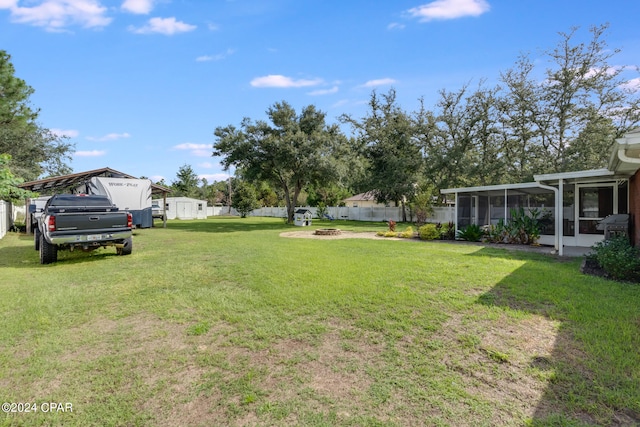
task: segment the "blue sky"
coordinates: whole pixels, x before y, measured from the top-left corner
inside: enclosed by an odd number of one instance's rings
[[[434,107],[440,89],[457,90],[467,83],[476,84],[483,78],[490,84],[496,83],[500,72],[512,67],[520,53],[528,52],[534,60],[543,61],[541,51],[552,49],[560,39],[558,34],[579,25],[579,39],[589,40],[588,27],[610,23],[606,39],[610,47],[623,49],[611,65],[640,66],[640,32],[637,27],[640,0],[390,0],[0,0],[0,48],[10,53],[17,75],[35,89],[30,103],[41,110],[40,124],[70,138],[77,150],[71,164],[75,172],[105,167],[172,183],[180,166],[190,164],[198,175],[211,182],[228,176],[211,154],[215,127],[241,123],[242,118],[264,119],[267,108],[283,99],[299,110],[310,103],[326,113],[330,123],[343,113],[363,117],[372,90],[385,94],[392,86],[397,92],[399,104],[409,112],[418,107],[418,98],[423,97],[428,107]],[[629,79],[638,78],[637,73],[629,73]]]

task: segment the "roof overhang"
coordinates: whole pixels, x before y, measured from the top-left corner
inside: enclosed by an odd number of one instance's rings
[[[529,182],[525,183],[503,184],[497,185],[481,186],[445,189],[441,190],[441,194],[471,193],[493,195],[503,195],[505,190],[509,191],[512,194],[538,194],[548,192],[549,189],[544,188],[537,182]]]
[[[626,179],[628,175],[614,172],[603,168],[604,169],[589,170],[549,174],[534,175],[535,182],[518,183],[482,186],[445,189],[441,190],[441,194],[469,193],[491,195],[503,195],[506,189],[511,195],[524,194],[536,194],[547,193],[552,189],[548,186],[556,186],[561,181],[566,184],[581,183],[610,182],[619,179]]]
[[[626,134],[623,138],[616,139],[612,149],[609,161],[609,169],[618,173],[625,173],[632,176],[640,167],[640,128]]]
[[[561,180],[567,183],[582,182],[598,181],[616,178],[616,173],[606,168],[601,168],[603,169],[577,171],[560,173],[533,175],[536,182],[552,183],[556,183]]]

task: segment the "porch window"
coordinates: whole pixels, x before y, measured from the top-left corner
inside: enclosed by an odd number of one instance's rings
[[[458,227],[463,228],[471,224],[472,218],[472,196],[458,196],[458,219]]]
[[[575,192],[573,183],[565,186],[563,197],[563,236],[571,237],[575,235]]]
[[[603,230],[597,230],[597,224],[605,217],[614,213],[614,186],[603,186],[601,187],[583,187],[579,189],[579,232],[582,234],[604,234]]]

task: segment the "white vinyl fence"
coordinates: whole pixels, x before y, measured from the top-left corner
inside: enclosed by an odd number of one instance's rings
[[[402,221],[402,207],[327,207],[327,213],[331,218],[336,219],[377,222],[392,220],[397,221]],[[446,223],[454,220],[454,207],[436,207],[432,216],[427,219],[427,222],[438,223]],[[250,216],[275,217],[286,218],[286,207],[265,207],[251,211]],[[306,207],[313,212],[313,217],[317,219],[317,208],[313,207]],[[407,209],[407,215],[409,220],[409,212]]]
[[[8,230],[11,226],[11,211],[12,213],[11,203],[0,200],[0,239],[4,237]]]

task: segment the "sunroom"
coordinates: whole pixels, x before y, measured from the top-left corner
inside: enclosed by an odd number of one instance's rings
[[[513,210],[522,208],[527,214],[537,209],[541,226],[540,244],[553,246],[558,254],[563,255],[563,246],[589,247],[604,238],[604,231],[597,228],[598,223],[610,214],[628,214],[629,198],[629,174],[617,174],[607,169],[592,170],[534,176],[535,182],[461,188],[444,189],[440,193],[453,195],[455,199],[456,230],[461,229],[470,224],[476,224],[482,226],[494,225],[501,221],[507,222],[511,219]]]

